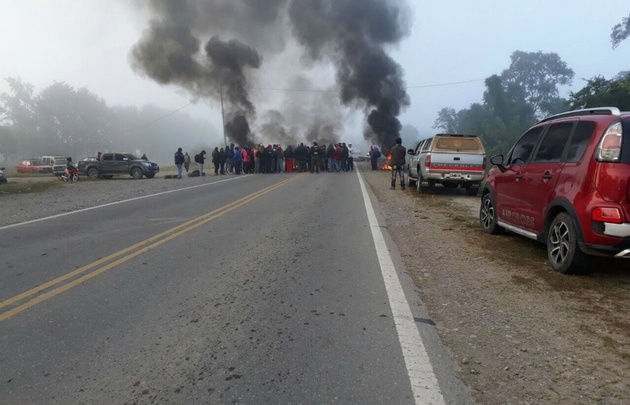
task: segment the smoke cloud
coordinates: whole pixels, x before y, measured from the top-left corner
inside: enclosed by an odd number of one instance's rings
[[[340,87],[340,99],[346,106],[355,103],[363,104],[369,111],[367,122],[370,128],[364,135],[384,146],[392,146],[402,127],[397,117],[403,108],[409,105],[409,98],[406,92],[402,69],[385,51],[384,46],[396,44],[409,33],[409,26],[407,5],[405,1],[387,0],[313,0],[305,1],[295,0],[290,3],[289,12],[296,38],[306,49],[311,60],[329,59],[335,64],[337,82]]]
[[[262,114],[263,122],[257,127],[263,137],[275,136],[279,142],[306,141],[333,142],[343,135],[343,114],[334,110],[341,103],[347,107],[364,109],[366,114],[365,138],[385,146],[392,146],[402,127],[397,116],[409,103],[401,67],[386,53],[386,47],[396,45],[408,34],[410,22],[405,18],[410,14],[405,0],[150,0],[148,4],[153,17],[139,42],[133,47],[130,57],[133,68],[159,83],[175,85],[198,97],[225,101],[225,130],[231,141],[240,144],[253,143],[254,135],[250,132],[256,117],[256,108],[250,94],[255,83],[260,77],[263,60],[282,54],[288,44],[298,44],[304,51],[303,63],[309,68],[325,63],[334,65],[337,84],[333,93],[286,94],[285,106],[278,111]],[[286,66],[286,73],[277,72],[276,81],[286,79],[297,66]],[[318,98],[317,102],[305,103],[315,107],[309,110],[299,108],[305,98]]]

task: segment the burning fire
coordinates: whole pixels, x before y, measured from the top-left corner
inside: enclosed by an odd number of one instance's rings
[[[393,169],[391,165],[389,165],[389,163],[391,160],[392,155],[390,153],[387,157],[387,159],[386,163],[381,166],[380,169],[383,170],[387,170],[391,171]]]

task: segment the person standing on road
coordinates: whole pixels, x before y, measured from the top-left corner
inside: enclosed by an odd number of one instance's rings
[[[371,170],[373,171],[378,170],[377,163],[381,155],[380,151],[377,146],[374,145],[370,147],[370,149],[369,153],[371,164]]]
[[[189,172],[190,162],[190,157],[187,151],[184,155],[184,161],[183,166],[184,164],[184,168],[186,171],[187,174]]]
[[[232,159],[234,172],[236,175],[240,175],[241,173],[242,168],[243,164],[243,155],[240,150],[238,146],[235,146],[234,149],[233,157]]]
[[[177,168],[178,173],[177,175],[177,179],[182,179],[182,165],[183,165],[185,161],[185,157],[183,153],[182,154],[182,149],[180,146],[174,156],[174,158],[175,164]]]
[[[219,173],[222,175],[226,174],[225,167],[227,160],[227,152],[222,148],[221,147],[218,154],[219,168]]]
[[[202,150],[198,156],[199,156],[198,160],[199,168],[199,176],[205,176],[205,172],[202,170],[204,169],[205,157],[206,151],[204,150]]]
[[[406,149],[401,145],[402,141],[400,137],[395,139],[396,145],[390,149],[390,164],[392,168],[391,187],[392,190],[395,189],[396,178],[399,173],[400,176],[400,181],[401,189],[404,190],[405,188],[404,175],[404,169],[406,153]]]
[[[219,152],[218,147],[215,147],[215,148],[211,155],[213,166],[214,164],[214,174],[215,176],[219,175]]]
[[[319,173],[319,166],[320,150],[317,144],[317,142],[313,142],[313,144],[311,148],[311,165],[310,172],[313,173]]]
[[[348,167],[349,171],[353,171],[354,170],[354,166],[353,159],[354,151],[351,143],[349,143],[348,146]]]

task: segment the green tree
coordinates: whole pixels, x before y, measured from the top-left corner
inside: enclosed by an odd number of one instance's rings
[[[38,128],[42,136],[42,144],[52,153],[59,153],[71,155],[82,155],[87,153],[108,136],[108,127],[110,111],[105,102],[100,98],[85,88],[76,90],[64,82],[56,82],[43,90],[36,98],[36,113]]]
[[[33,85],[23,82],[21,78],[12,78],[10,77],[5,79],[9,85],[10,93],[3,93],[0,97],[0,123],[9,124],[15,129],[26,132],[34,131],[35,127],[33,118],[35,109],[33,94]]]
[[[433,128],[440,129],[445,133],[458,133],[458,115],[454,108],[447,107],[443,107],[438,113],[438,117],[434,123]]]
[[[531,52],[515,51],[511,56],[511,66],[502,72],[501,77],[505,86],[510,92],[521,91],[524,99],[532,108],[537,118],[558,112],[554,109],[560,104],[558,85],[570,85],[574,76],[573,70],[555,53]]]
[[[630,73],[626,73],[614,79],[608,80],[601,76],[594,77],[588,80],[586,86],[576,93],[570,93],[569,101],[571,109],[589,108],[594,107],[611,106],[615,106],[624,111],[630,110]]]
[[[6,164],[10,159],[14,160],[18,160],[19,145],[18,140],[14,132],[10,126],[0,125],[0,155],[2,159],[3,164],[7,165]]]
[[[2,131],[1,152],[6,159],[18,160],[21,158],[35,156],[39,154],[38,146],[40,141],[36,123],[34,116],[36,108],[33,94],[34,90],[33,85],[23,82],[20,77],[12,78],[10,77],[5,79],[9,85],[10,91],[0,95],[0,124],[6,125]]]
[[[611,39],[613,50],[624,40],[630,36],[630,14],[628,17],[624,17],[621,22],[613,27],[611,35]]]

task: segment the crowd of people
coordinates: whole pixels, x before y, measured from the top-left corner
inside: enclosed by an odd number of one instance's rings
[[[241,148],[232,144],[224,148],[215,147],[210,157],[214,170],[214,175],[233,174],[249,174],[305,172],[315,173],[326,172],[348,172],[354,170],[354,156],[355,152],[350,143],[340,142],[335,144],[323,145],[314,142],[309,146],[301,143],[295,146],[289,145],[284,148],[279,144],[259,145],[252,147],[245,145]],[[204,168],[207,152],[203,150],[194,156],[194,160],[199,166],[198,172],[190,171],[190,156],[179,148],[175,155],[175,164],[178,169],[177,178],[182,178],[184,169],[188,175],[205,176]]]

